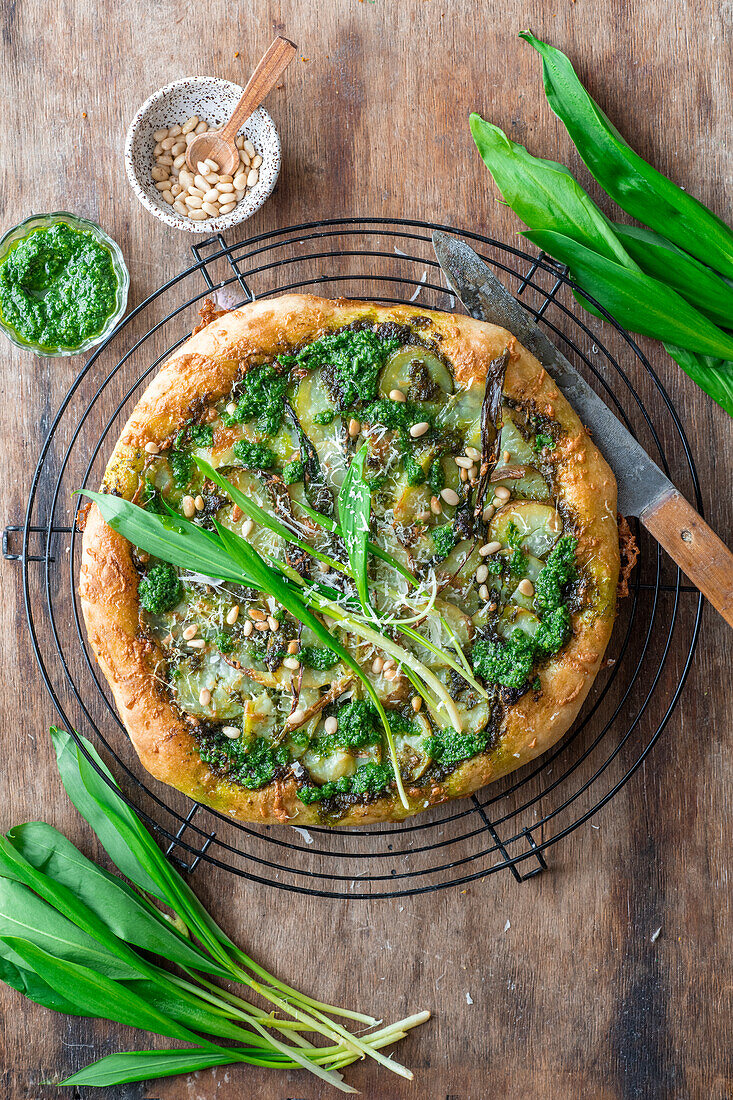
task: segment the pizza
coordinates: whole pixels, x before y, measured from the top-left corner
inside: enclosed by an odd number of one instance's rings
[[[450,799],[462,798],[547,751],[569,729],[601,665],[616,613],[619,555],[615,478],[576,415],[537,360],[508,331],[470,318],[404,304],[388,306],[291,294],[224,312],[209,305],[204,324],[167,360],[140,399],[109,459],[100,496],[86,514],[79,585],[88,638],[140,760],[154,777],[237,821],[348,825],[400,820]],[[266,581],[180,561],[164,541],[157,556],[126,538],[107,512],[115,505],[163,531],[178,530],[245,551]],[[291,601],[279,597],[276,582],[294,594]]]

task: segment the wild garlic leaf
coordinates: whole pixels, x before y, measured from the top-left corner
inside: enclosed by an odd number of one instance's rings
[[[161,516],[113,495],[81,490],[82,494],[89,497],[96,503],[106,523],[134,545],[159,559],[189,570],[225,580],[241,583],[241,575],[232,571],[230,565],[206,532],[191,523],[185,529],[170,516]]]
[[[632,331],[706,355],[733,359],[733,337],[717,327],[671,288],[640,271],[632,271],[601,256],[563,234],[547,230],[528,231],[523,235],[537,246],[568,266],[574,279],[580,288],[595,297],[621,325]]]
[[[718,325],[729,329],[733,327],[733,286],[723,277],[652,230],[615,223],[613,228],[627,251],[645,273],[666,283]]]
[[[365,443],[351,460],[338,496],[339,525],[349,559],[352,573],[359,598],[364,614],[373,621],[377,621],[377,617],[372,607],[369,593],[368,576],[368,538],[370,530],[371,502],[371,492],[364,478],[364,467],[367,454],[367,446]]]
[[[733,361],[697,354],[669,344],[665,344],[666,351],[688,375],[698,385],[722,407],[729,415],[733,417]]]
[[[28,968],[33,970],[61,995],[74,1001],[85,1015],[101,1018],[189,1042],[194,1042],[208,1047],[213,1045],[159,1012],[119,982],[99,971],[56,955],[22,938],[2,936],[6,943],[21,957]]]
[[[44,822],[32,822],[12,828],[7,838],[17,852],[39,871],[70,890],[105,922],[113,933],[123,941],[165,958],[180,965],[225,977],[229,975],[226,969],[198,950],[195,945],[182,936],[164,916],[121,880],[86,858],[63,834]]]
[[[141,822],[120,796],[97,772],[67,732],[52,727],[51,732],[62,782],[72,802],[94,830],[111,859],[128,879],[143,890],[167,904],[193,929],[204,944],[218,959],[217,945],[230,942],[213,920],[181,877],[169,863]],[[114,780],[91,744],[85,740],[84,745],[101,771]]]
[[[52,953],[55,957],[95,967],[100,972],[112,978],[136,978],[140,976],[138,970],[85,932],[22,884],[6,879],[0,879],[0,937],[8,943],[14,938],[19,938]]]
[[[600,186],[629,214],[729,278],[733,278],[733,231],[705,206],[644,161],[628,144],[583,87],[567,57],[560,51],[539,40],[528,31],[520,33],[542,56],[544,86],[549,105],[564,124],[581,157]]]
[[[477,114],[470,114],[470,128],[479,152],[504,199],[531,230],[547,229],[562,233],[588,246],[607,258],[625,266],[637,267],[619,240],[610,222],[565,167],[559,163],[534,157],[522,146],[514,143],[496,126],[484,120]]]
[[[182,1074],[188,1074],[212,1067],[235,1064],[243,1059],[235,1057],[235,1051],[210,1051],[197,1047],[183,1050],[146,1050],[108,1055],[85,1067],[59,1083],[63,1086],[74,1085],[83,1085],[91,1087],[106,1087],[130,1082],[145,1081]]]
[[[84,1012],[80,1011],[76,1003],[68,998],[61,995],[33,970],[27,968],[18,955],[6,944],[0,940],[0,980],[13,988],[32,1001],[44,1007],[69,1015],[84,1016]]]

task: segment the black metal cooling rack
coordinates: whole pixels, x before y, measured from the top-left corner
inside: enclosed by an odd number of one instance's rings
[[[659,380],[633,339],[609,318],[615,355],[571,308],[570,283],[564,270],[542,254],[536,257],[482,235],[416,220],[340,219],[289,227],[228,245],[219,234],[193,247],[194,263],[143,301],[90,357],[62,403],[43,446],[32,483],[24,526],[8,526],[3,535],[3,556],[21,562],[27,620],[40,671],[63,725],[90,738],[118,778],[125,798],[164,839],[173,858],[189,873],[203,860],[264,884],[325,897],[399,897],[464,884],[504,869],[521,882],[545,870],[547,848],[591,820],[637,770],[666,725],[682,691],[697,642],[702,600],[655,544],[636,528],[642,551],[627,599],[623,601],[607,661],[573,729],[550,753],[471,798],[436,808],[404,824],[345,829],[238,824],[155,781],[140,767],[86,641],[76,590],[80,548],[73,489],[99,484],[110,449],[154,370],[190,333],[204,298],[213,297],[226,307],[292,290],[452,309],[457,303],[443,286],[430,244],[430,233],[438,228],[468,238],[687,496],[702,510],[695,464],[680,420]]]

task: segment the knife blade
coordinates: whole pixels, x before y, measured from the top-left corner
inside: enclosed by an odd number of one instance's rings
[[[442,231],[432,233],[433,248],[448,285],[472,317],[507,329],[537,358],[576,412],[615,473],[618,487],[618,509],[622,514],[636,516],[733,627],[733,554],[695,511],[633,436],[540,328],[532,317],[467,243]]]

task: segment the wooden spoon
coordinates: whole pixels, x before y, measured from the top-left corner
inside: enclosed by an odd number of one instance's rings
[[[216,163],[221,174],[235,175],[240,163],[238,150],[235,144],[235,138],[243,124],[257,108],[295,56],[297,49],[296,45],[283,37],[277,37],[259,62],[230,118],[220,129],[199,134],[188,147],[186,154],[186,163],[191,172],[198,173],[198,163],[210,159]]]

